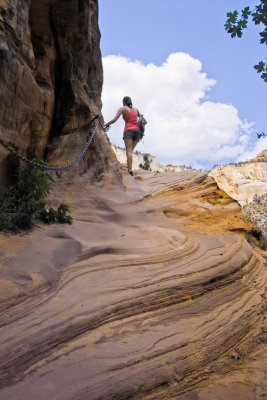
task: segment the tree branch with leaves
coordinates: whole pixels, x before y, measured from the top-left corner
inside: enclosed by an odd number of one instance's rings
[[[251,10],[249,6],[245,7],[241,12],[241,16],[239,19],[239,12],[236,10],[232,12],[227,12],[227,19],[225,25],[225,30],[230,34],[232,38],[237,36],[237,37],[241,38],[243,34],[243,30],[247,28],[248,19],[251,15],[253,21],[256,25],[263,24],[265,27],[263,31],[259,33],[260,37],[260,44],[267,44],[267,0],[260,0],[260,4],[255,6],[255,10]],[[256,69],[257,73],[261,73],[261,78],[267,83],[267,64],[261,60],[257,65],[254,66],[254,69]]]

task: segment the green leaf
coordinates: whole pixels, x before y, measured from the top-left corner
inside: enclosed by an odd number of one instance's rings
[[[248,6],[243,9],[245,10],[242,10],[242,17],[247,20],[249,15],[251,14],[251,12],[249,6]]]
[[[262,61],[260,61],[259,64],[256,65],[255,64],[254,69],[256,69],[258,73],[260,73],[266,70],[266,64]]]
[[[259,8],[256,7],[257,12],[252,13],[252,18],[253,22],[257,25],[261,23],[262,22],[266,24],[266,16],[264,16],[263,11]]]
[[[261,39],[260,42],[262,44],[266,43],[267,45],[267,28],[264,28],[266,29],[262,32],[260,32]]]
[[[238,15],[238,12],[236,10],[233,12],[229,12],[227,13],[228,21],[234,24],[235,23],[236,23]]]
[[[230,22],[226,22],[224,26],[225,26],[225,31],[226,29],[228,33],[231,33],[232,25]]]

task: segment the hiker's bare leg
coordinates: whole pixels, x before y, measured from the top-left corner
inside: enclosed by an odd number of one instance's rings
[[[133,139],[133,141],[132,152],[138,143],[138,141],[134,141]]]
[[[126,149],[127,163],[128,171],[132,171],[132,156],[133,144],[133,140],[130,138],[125,138],[124,140]]]

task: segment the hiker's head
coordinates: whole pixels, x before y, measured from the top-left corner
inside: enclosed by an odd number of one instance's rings
[[[125,96],[123,99],[123,104],[124,106],[128,106],[128,107],[132,108],[132,101],[130,97],[129,96]]]

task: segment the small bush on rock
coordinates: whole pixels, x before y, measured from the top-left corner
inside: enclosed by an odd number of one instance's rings
[[[62,203],[57,210],[50,208],[48,211],[45,207],[45,200],[51,189],[54,182],[52,176],[43,169],[27,165],[19,170],[17,181],[15,184],[9,186],[8,190],[2,198],[0,204],[0,230],[5,231],[15,231],[32,228],[35,220],[43,221],[47,223],[51,223],[55,222],[72,224],[72,217],[66,214],[69,212],[69,207]]]
[[[264,238],[264,237],[261,237],[260,241],[259,239],[259,247],[263,250],[267,250],[267,239]]]
[[[149,156],[148,154],[144,154],[143,157],[144,163],[140,163],[139,166],[139,168],[146,170],[152,170],[150,169],[151,159],[150,161]]]

